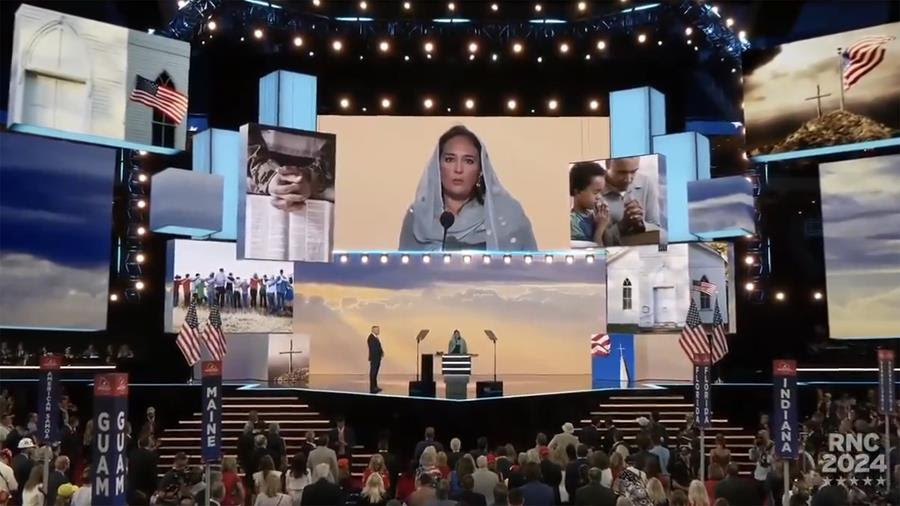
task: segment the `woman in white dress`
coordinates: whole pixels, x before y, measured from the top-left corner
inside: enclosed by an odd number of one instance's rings
[[[311,480],[309,471],[307,467],[307,459],[304,453],[299,453],[292,458],[290,467],[284,475],[284,490],[291,498],[292,506],[301,506],[303,488],[310,484]]]

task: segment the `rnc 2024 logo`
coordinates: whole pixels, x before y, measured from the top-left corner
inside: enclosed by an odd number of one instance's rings
[[[821,455],[822,473],[827,483],[834,482],[839,485],[862,485],[871,486],[874,482],[879,486],[885,486],[884,472],[887,468],[880,435],[875,433],[853,434],[829,433],[828,438],[828,450]],[[876,479],[871,478],[872,473],[879,475]]]

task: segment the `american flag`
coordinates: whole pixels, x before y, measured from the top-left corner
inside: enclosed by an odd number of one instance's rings
[[[717,299],[716,299],[712,326],[712,363],[716,363],[726,355],[729,350],[725,332],[724,324]]]
[[[692,297],[685,324],[678,342],[687,356],[693,363],[697,354],[710,354],[709,344],[705,330],[704,331],[698,309]]]
[[[896,39],[892,36],[870,36],[863,38],[851,45],[842,52],[843,82],[844,90],[848,90],[864,76],[875,68],[883,61],[886,51],[885,45]]]
[[[130,99],[148,106],[157,110],[175,122],[179,124],[184,120],[188,110],[188,100],[187,96],[173,89],[156,83],[137,74],[136,79],[135,88],[131,91]]]
[[[220,311],[217,305],[211,305],[208,321],[204,327],[201,337],[208,350],[213,360],[218,361],[222,361],[227,351],[226,342],[222,326]]]
[[[199,326],[196,309],[196,302],[192,300],[180,332],[176,338],[176,342],[184,357],[188,365],[192,366],[201,360],[200,347],[200,343],[198,339],[198,328]]]
[[[699,291],[705,293],[709,295],[714,295],[717,289],[717,285],[702,280],[698,281],[696,280],[692,280],[692,290]]]
[[[611,341],[609,335],[605,333],[599,333],[591,336],[591,355],[604,357],[610,355],[611,351]]]

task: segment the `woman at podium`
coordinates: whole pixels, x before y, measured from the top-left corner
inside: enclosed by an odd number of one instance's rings
[[[459,330],[454,330],[448,346],[448,354],[468,354],[467,345],[466,341],[462,338]]]

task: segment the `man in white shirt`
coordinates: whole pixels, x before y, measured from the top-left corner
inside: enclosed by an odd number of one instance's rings
[[[13,470],[11,467],[0,460],[0,491],[6,491],[11,496],[18,488],[18,484],[15,478]]]
[[[607,162],[603,197],[609,208],[610,223],[603,235],[604,246],[615,246],[622,245],[622,237],[652,230],[660,230],[660,215],[658,182],[650,178],[647,174],[638,172],[643,158],[649,162],[654,159],[637,156],[613,159]],[[649,166],[643,170],[646,172],[657,168]]]
[[[13,429],[12,419],[12,415],[8,414],[4,414],[0,419],[0,441],[4,441],[8,435]]]

